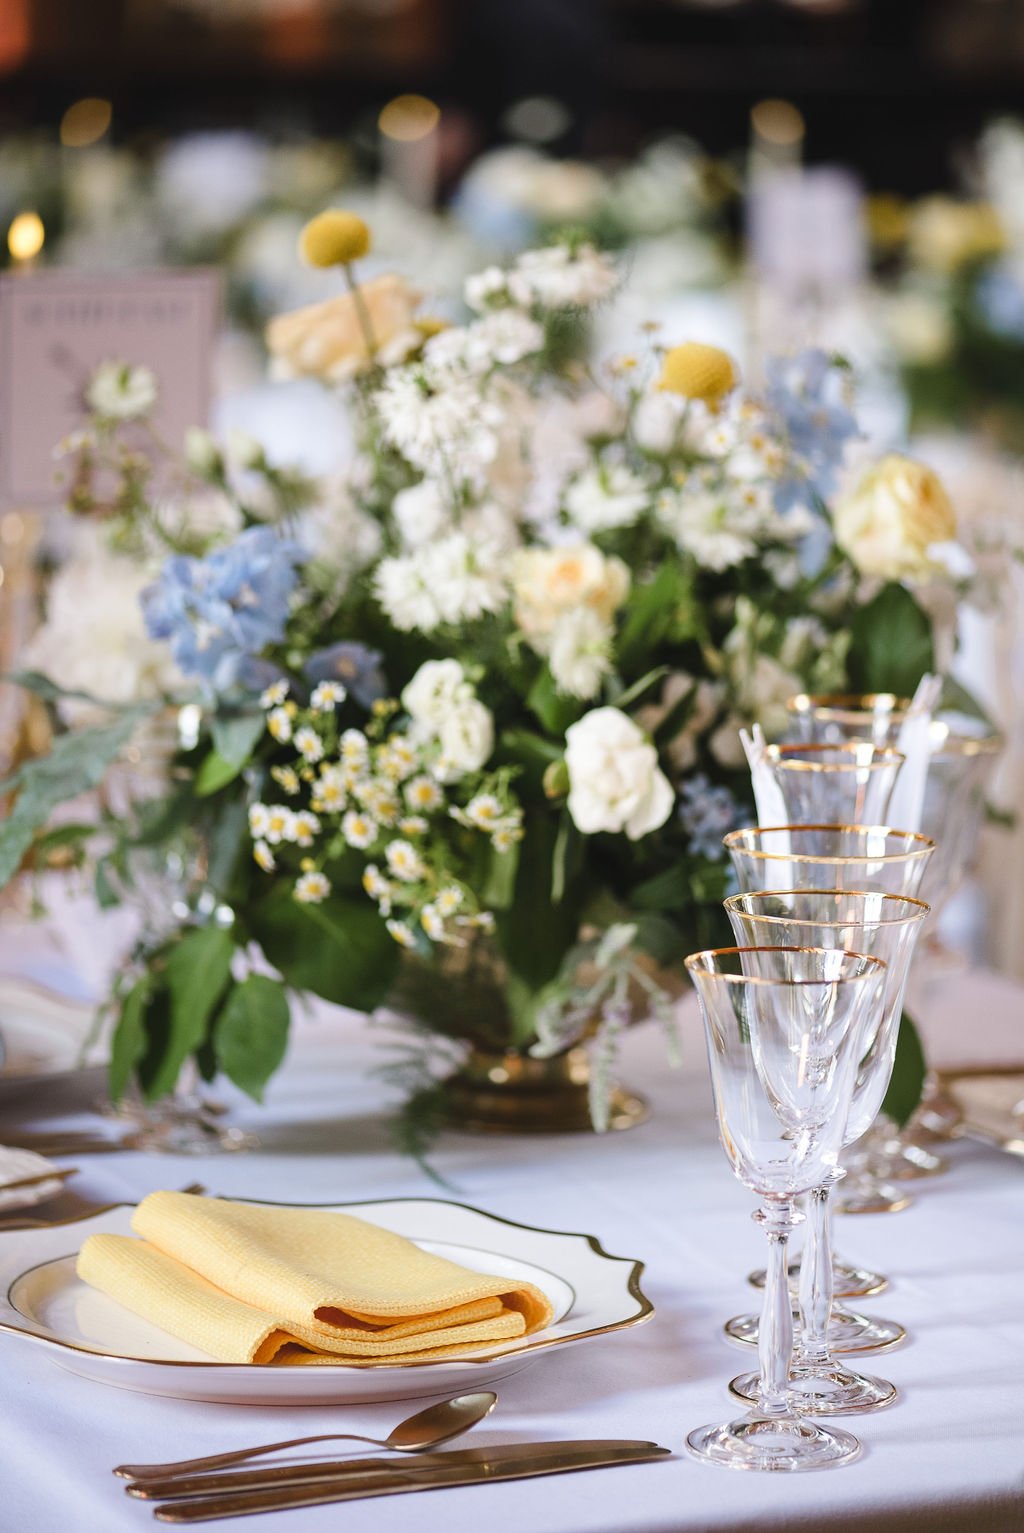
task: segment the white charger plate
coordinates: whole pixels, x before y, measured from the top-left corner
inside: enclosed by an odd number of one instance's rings
[[[98,1382],[149,1394],[220,1403],[294,1405],[405,1399],[480,1389],[561,1348],[645,1321],[654,1311],[639,1285],[643,1263],[607,1254],[593,1236],[540,1229],[507,1221],[463,1204],[433,1199],[404,1199],[314,1206],[354,1214],[472,1269],[534,1282],[552,1302],[556,1319],[542,1332],[459,1357],[407,1365],[280,1367],[220,1363],[128,1311],[75,1277],[75,1258],[84,1238],[93,1233],[131,1234],[132,1205],[121,1205],[43,1230],[0,1232],[0,1329],[43,1346],[60,1367]]]

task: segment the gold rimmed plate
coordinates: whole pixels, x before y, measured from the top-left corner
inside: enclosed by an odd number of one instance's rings
[[[467,1267],[537,1284],[551,1301],[556,1319],[544,1331],[484,1350],[418,1364],[320,1365],[315,1368],[223,1364],[136,1316],[77,1279],[74,1262],[82,1242],[92,1233],[131,1234],[132,1205],[119,1205],[46,1230],[0,1231],[0,1330],[44,1347],[59,1366],[89,1379],[138,1392],[211,1402],[292,1405],[405,1399],[482,1388],[569,1344],[581,1344],[648,1319],[654,1308],[640,1289],[642,1262],[609,1255],[594,1236],[515,1224],[461,1203],[431,1199],[317,1204],[318,1208],[354,1214]]]

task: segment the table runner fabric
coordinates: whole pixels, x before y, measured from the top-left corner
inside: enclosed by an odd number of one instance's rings
[[[748,1218],[754,1201],[732,1177],[715,1136],[698,1019],[693,1008],[683,1013],[684,1068],[668,1071],[658,1030],[638,1029],[625,1038],[622,1078],[652,1098],[652,1120],[625,1135],[485,1139],[446,1135],[431,1163],[453,1186],[446,1191],[393,1149],[386,1120],[387,1090],[370,1075],[382,1045],[363,1019],[331,1013],[310,1023],[298,1018],[290,1055],[260,1111],[220,1090],[238,1121],[262,1137],[258,1153],[204,1158],[126,1154],[82,1158],[75,1190],[96,1201],[137,1200],[154,1188],[200,1180],[215,1194],[312,1202],[450,1196],[514,1221],[597,1234],[608,1251],[646,1260],[642,1284],[658,1311],[647,1325],[539,1355],[535,1363],[496,1382],[499,1406],[466,1445],[542,1439],[633,1437],[660,1441],[679,1455],[668,1461],[624,1468],[345,1505],[345,1533],[405,1533],[425,1520],[452,1533],[517,1533],[894,1533],[1015,1533],[1024,1523],[1024,1442],[1020,1430],[1019,1360],[1024,1354],[1019,1272],[1024,1271],[1024,1176],[1019,1160],[968,1141],[950,1146],[951,1174],[914,1185],[915,1205],[900,1215],[841,1219],[837,1226],[838,1253],[891,1274],[892,1290],[860,1307],[903,1321],[911,1334],[906,1346],[862,1361],[897,1384],[902,1398],[895,1408],[844,1421],[865,1443],[861,1462],[833,1473],[794,1476],[734,1474],[693,1463],[682,1451],[686,1431],[735,1411],[725,1386],[753,1357],[722,1340],[723,1320],[757,1302],[744,1276],[764,1260],[764,1238]],[[380,1437],[427,1400],[296,1409],[215,1405],[127,1394],[66,1374],[41,1348],[2,1335],[6,1518],[22,1532],[139,1533],[140,1510],[109,1471],[117,1462],[179,1458],[310,1433],[352,1431]],[[272,1533],[336,1533],[340,1512],[330,1505],[277,1514]]]
[[[224,1362],[287,1365],[424,1362],[516,1338],[549,1324],[553,1311],[545,1295],[532,1284],[479,1273],[423,1250],[405,1238],[356,1217],[319,1209],[261,1206],[158,1190],[145,1198],[132,1215],[132,1227],[142,1239],[106,1234],[89,1236],[78,1255],[77,1274],[128,1309]]]

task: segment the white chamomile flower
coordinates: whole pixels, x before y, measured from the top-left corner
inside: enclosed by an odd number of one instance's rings
[[[474,796],[466,806],[465,817],[469,823],[485,830],[492,830],[502,818],[502,806],[496,795],[484,793]]]
[[[458,925],[492,932],[495,927],[495,919],[491,911],[482,911],[473,915],[458,917]]]
[[[387,783],[376,781],[370,783],[364,801],[365,805],[380,822],[387,826],[393,825],[399,817],[401,810],[400,800],[392,786]]]
[[[274,739],[281,743],[286,743],[292,739],[292,723],[290,714],[284,706],[277,706],[270,711],[267,717],[267,728]]]
[[[287,806],[279,805],[267,806],[267,817],[261,837],[273,845],[279,844],[282,840],[290,840],[293,817],[293,813]]]
[[[439,808],[443,802],[443,794],[437,783],[429,776],[419,775],[405,785],[404,793],[407,804],[412,809],[429,813]]]
[[[250,833],[254,838],[261,838],[266,835],[267,830],[270,820],[270,810],[264,803],[255,803],[249,806],[248,815],[248,821]]]
[[[519,826],[511,825],[500,826],[492,835],[491,840],[492,845],[498,853],[507,853],[516,843],[522,839],[523,832]]]
[[[328,680],[318,683],[311,696],[311,708],[315,711],[323,711],[339,705],[346,700],[347,694],[346,688],[340,683]]]
[[[296,882],[294,893],[294,898],[301,903],[317,904],[321,902],[329,895],[331,887],[329,880],[323,873],[316,871],[310,871],[302,874]]]
[[[321,774],[313,786],[312,799],[314,808],[321,812],[337,811],[343,808],[347,800],[348,793],[341,769],[335,766],[328,766],[321,769]]]
[[[401,839],[391,842],[387,847],[385,855],[390,872],[404,882],[416,882],[424,876],[426,869],[421,857],[411,843]]]
[[[306,810],[301,810],[294,815],[291,828],[291,839],[299,846],[304,848],[312,846],[315,835],[321,830],[320,822],[316,815]]]
[[[288,695],[289,685],[286,680],[282,679],[273,683],[262,692],[260,698],[260,707],[266,711],[277,707],[284,703]]]
[[[357,811],[350,811],[344,815],[342,822],[342,832],[347,844],[357,849],[364,850],[373,845],[378,835],[378,825],[371,816]]]
[[[435,904],[427,904],[420,913],[420,921],[424,931],[431,940],[437,942],[442,940],[445,934],[445,922]]]
[[[441,890],[436,897],[434,904],[444,918],[455,914],[462,905],[464,898],[463,892],[457,885],[450,885]]]
[[[393,887],[389,880],[383,875],[376,864],[368,864],[363,873],[362,882],[365,892],[372,898],[376,900],[390,899],[393,893]]]
[[[294,768],[286,766],[276,766],[271,768],[271,775],[284,791],[290,795],[297,794],[300,790],[300,780]]]
[[[300,728],[295,732],[294,743],[296,748],[307,762],[316,762],[322,759],[324,752],[323,741],[313,728],[307,725]]]
[[[343,764],[356,769],[362,769],[369,760],[369,743],[366,736],[360,730],[348,729],[342,733],[339,745],[340,756]]]
[[[389,778],[395,781],[402,781],[416,766],[416,752],[405,737],[395,735],[391,737],[378,754],[377,763],[379,769]]]
[[[404,836],[420,835],[425,834],[429,827],[429,822],[424,816],[416,815],[402,817],[398,822],[398,829]]]
[[[253,857],[259,867],[266,872],[273,872],[276,866],[276,861],[272,852],[265,841],[260,840],[255,842],[253,849]]]
[[[386,929],[396,942],[401,946],[411,949],[417,947],[417,940],[415,934],[406,922],[396,919],[387,919],[386,924]]]

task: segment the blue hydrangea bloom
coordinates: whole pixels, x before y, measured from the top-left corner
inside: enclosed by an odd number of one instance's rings
[[[847,374],[821,349],[807,349],[792,357],[770,359],[766,366],[765,403],[775,419],[775,428],[787,442],[796,460],[794,468],[779,481],[775,497],[777,509],[783,513],[797,504],[806,504],[813,496],[825,501],[835,490],[847,443],[860,434],[857,422],[845,399]]]
[[[223,690],[239,681],[245,661],[283,638],[297,576],[296,566],[303,556],[300,546],[269,527],[254,527],[242,532],[233,542],[198,558],[175,555],[165,561],[157,580],[142,592],[141,602],[149,636],[167,641],[182,673],[203,677],[215,690]]]
[[[341,641],[311,654],[304,667],[304,675],[311,685],[327,680],[340,682],[360,705],[367,709],[387,692],[387,683],[382,666],[381,652],[355,641]]]
[[[678,817],[690,840],[690,850],[695,855],[705,857],[712,861],[719,861],[726,855],[721,838],[748,817],[727,787],[712,784],[705,773],[696,773],[681,784],[679,794]]]

